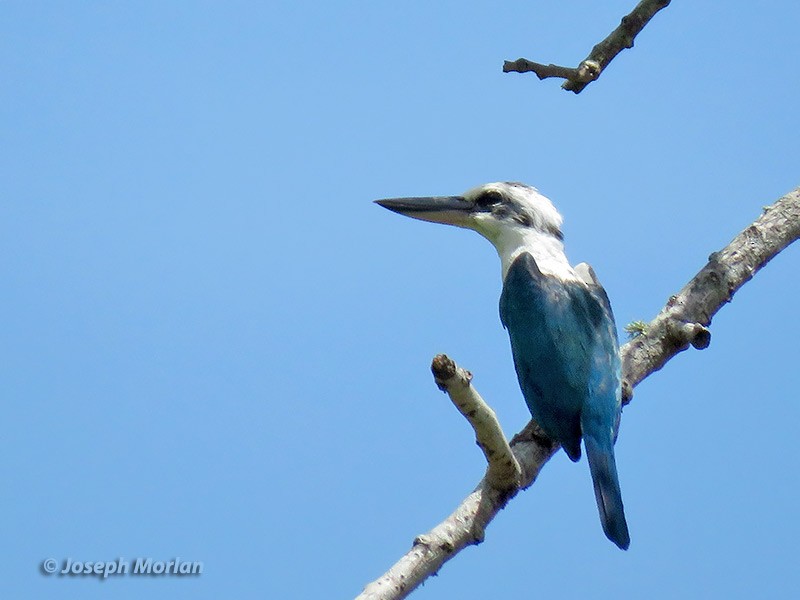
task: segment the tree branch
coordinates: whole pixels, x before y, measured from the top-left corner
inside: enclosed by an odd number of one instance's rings
[[[551,64],[545,65],[521,58],[514,61],[504,61],[503,72],[534,72],[540,80],[552,77],[562,78],[566,80],[562,85],[562,89],[579,93],[591,82],[597,79],[610,62],[624,49],[633,47],[635,38],[658,11],[668,6],[671,0],[642,0],[629,14],[623,17],[619,26],[603,40],[593,47],[590,53],[576,68],[564,67]]]
[[[484,530],[497,514],[519,490],[527,488],[533,483],[541,468],[561,446],[548,439],[535,422],[531,421],[511,442],[511,449],[516,460],[522,468],[522,474],[518,488],[507,490],[498,489],[489,483],[488,474],[481,481],[472,493],[465,498],[451,515],[427,533],[415,538],[411,549],[386,573],[366,587],[356,600],[398,600],[406,597],[428,577],[437,573],[443,564],[467,546],[479,544],[484,538]]]
[[[706,328],[717,311],[726,303],[730,302],[736,291],[782,250],[800,237],[800,188],[797,188],[763,210],[763,214],[737,236],[722,250],[711,254],[708,262],[692,280],[677,294],[672,296],[656,318],[647,325],[644,332],[622,347],[623,376],[628,388],[632,388],[650,374],[660,369],[671,358],[691,345],[700,348],[708,347],[711,333]]]
[[[471,384],[472,374],[458,366],[446,355],[441,354],[434,358],[431,366],[435,381],[440,389],[448,394],[455,406],[468,421],[475,431],[477,444],[483,452],[488,464],[488,468],[485,479],[492,487],[502,491],[515,490],[519,487],[522,471],[503,432],[495,413],[481,397]]]
[[[764,210],[763,214],[720,251],[712,254],[709,261],[681,291],[671,298],[655,319],[646,326],[644,332],[621,348],[623,367],[623,391],[626,403],[630,401],[632,388],[690,345],[700,349],[707,347],[710,341],[709,325],[713,316],[757,271],[800,236],[800,186]],[[429,576],[436,573],[444,563],[468,545],[478,544],[483,540],[485,527],[518,491],[531,485],[541,469],[559,448],[532,420],[511,442],[510,447],[522,471],[518,487],[497,487],[489,482],[488,473],[448,518],[427,533],[416,538],[410,551],[382,576],[368,585],[356,600],[398,600],[406,597]],[[434,359],[434,372],[438,361],[447,366],[447,376],[435,375],[437,384],[444,387],[456,404],[459,395],[478,395],[471,386],[469,373],[460,369],[447,357],[440,355]],[[479,425],[475,425],[469,415],[465,414],[478,433]],[[491,470],[492,458],[484,449]]]

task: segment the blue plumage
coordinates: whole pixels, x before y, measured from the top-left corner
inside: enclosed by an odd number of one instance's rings
[[[609,302],[602,288],[577,281],[563,281],[543,275],[531,254],[524,252],[511,264],[505,279],[500,301],[500,317],[509,334],[515,366],[522,392],[533,417],[548,435],[559,442],[573,461],[580,459],[580,441],[583,436],[604,532],[620,548],[627,549],[630,542],[616,469],[613,446],[617,435],[621,408],[620,363],[615,327]]]

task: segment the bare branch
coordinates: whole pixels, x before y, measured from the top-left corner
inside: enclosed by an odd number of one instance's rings
[[[555,453],[561,447],[548,439],[532,420],[512,441],[511,445],[514,456],[523,469],[519,488],[504,491],[492,486],[485,476],[474,491],[465,498],[452,514],[426,534],[418,536],[414,541],[411,549],[386,573],[366,587],[356,600],[398,600],[406,597],[428,577],[437,573],[443,564],[467,546],[483,542],[485,527],[520,489],[525,489],[533,483],[541,468]]]
[[[757,220],[738,235],[724,249],[711,255],[708,263],[677,295],[673,296],[655,319],[644,327],[644,332],[622,347],[624,394],[629,402],[632,388],[653,372],[657,371],[671,358],[691,345],[700,349],[707,347],[710,342],[709,325],[714,314],[761,268],[785,248],[800,237],[800,187],[766,208]],[[479,543],[483,540],[485,527],[519,490],[530,486],[543,466],[559,448],[532,421],[511,441],[511,449],[522,471],[519,488],[497,489],[485,477],[448,518],[429,532],[415,539],[411,550],[386,573],[366,587],[356,600],[398,600],[406,597],[428,577],[466,546]],[[453,374],[461,370],[451,361]]]
[[[488,469],[485,478],[492,487],[501,490],[517,490],[522,473],[520,466],[515,458],[494,411],[481,397],[471,384],[472,374],[458,366],[446,355],[440,354],[434,358],[431,367],[435,381],[440,389],[448,394],[453,403],[474,429],[477,443],[487,459]]]
[[[656,318],[645,327],[645,331],[621,348],[623,374],[628,387],[632,388],[651,373],[660,369],[671,358],[691,345],[702,349],[710,344],[710,333],[707,328],[716,312],[731,299],[736,291],[782,250],[800,237],[800,187],[768,206],[756,221],[740,233],[723,250],[710,254],[709,261],[691,281],[677,294],[672,296]]]
[[[562,89],[579,93],[592,81],[596,80],[607,66],[622,50],[633,47],[635,38],[656,13],[670,4],[670,0],[642,0],[629,14],[623,17],[619,26],[603,40],[593,47],[590,53],[576,68],[564,67],[551,64],[545,65],[521,58],[515,61],[504,61],[503,72],[533,72],[541,79],[557,77],[567,80],[562,84]]]
[[[566,79],[572,81],[583,81],[588,82],[596,78],[599,73],[596,65],[582,63],[585,67],[582,72],[579,68],[564,67],[552,64],[545,65],[521,58],[514,61],[505,61],[503,67],[503,72],[534,72],[540,80],[553,77]]]

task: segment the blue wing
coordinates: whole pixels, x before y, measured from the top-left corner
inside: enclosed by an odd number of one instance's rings
[[[543,275],[530,253],[522,253],[512,264],[506,276],[500,301],[501,321],[509,333],[515,366],[522,392],[533,417],[548,435],[559,442],[573,461],[580,459],[580,440],[584,439],[605,534],[620,547],[627,548],[629,542],[613,452],[620,418],[620,363],[615,326],[608,298],[600,284],[564,281]]]

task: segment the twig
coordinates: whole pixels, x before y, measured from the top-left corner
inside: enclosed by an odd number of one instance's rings
[[[706,348],[710,341],[709,325],[714,314],[761,268],[785,248],[800,237],[800,186],[765,209],[764,213],[720,251],[712,254],[707,265],[676,295],[672,297],[656,318],[645,327],[643,332],[621,348],[626,402],[630,401],[632,388],[690,345],[700,348]],[[448,518],[426,534],[416,538],[410,551],[386,573],[366,587],[356,600],[398,600],[406,597],[429,576],[436,573],[444,563],[465,547],[483,541],[485,527],[518,491],[531,485],[543,466],[559,448],[532,421],[511,441],[511,449],[522,470],[519,489],[504,490],[495,488],[485,476],[475,489]]]
[[[579,93],[592,81],[596,80],[607,66],[622,50],[633,47],[635,38],[656,13],[670,4],[670,0],[642,0],[629,14],[623,17],[619,26],[603,40],[593,47],[590,53],[576,68],[564,67],[552,64],[546,65],[521,58],[514,61],[504,61],[503,72],[534,72],[540,80],[551,77],[562,78],[566,80],[562,85],[562,89]]]
[[[476,435],[476,442],[483,452],[488,464],[486,479],[491,486],[500,490],[516,490],[520,484],[521,468],[515,458],[494,411],[481,397],[471,384],[472,374],[457,366],[455,362],[442,353],[434,358],[431,367],[435,381],[440,389],[447,393],[456,407],[472,426]]]

